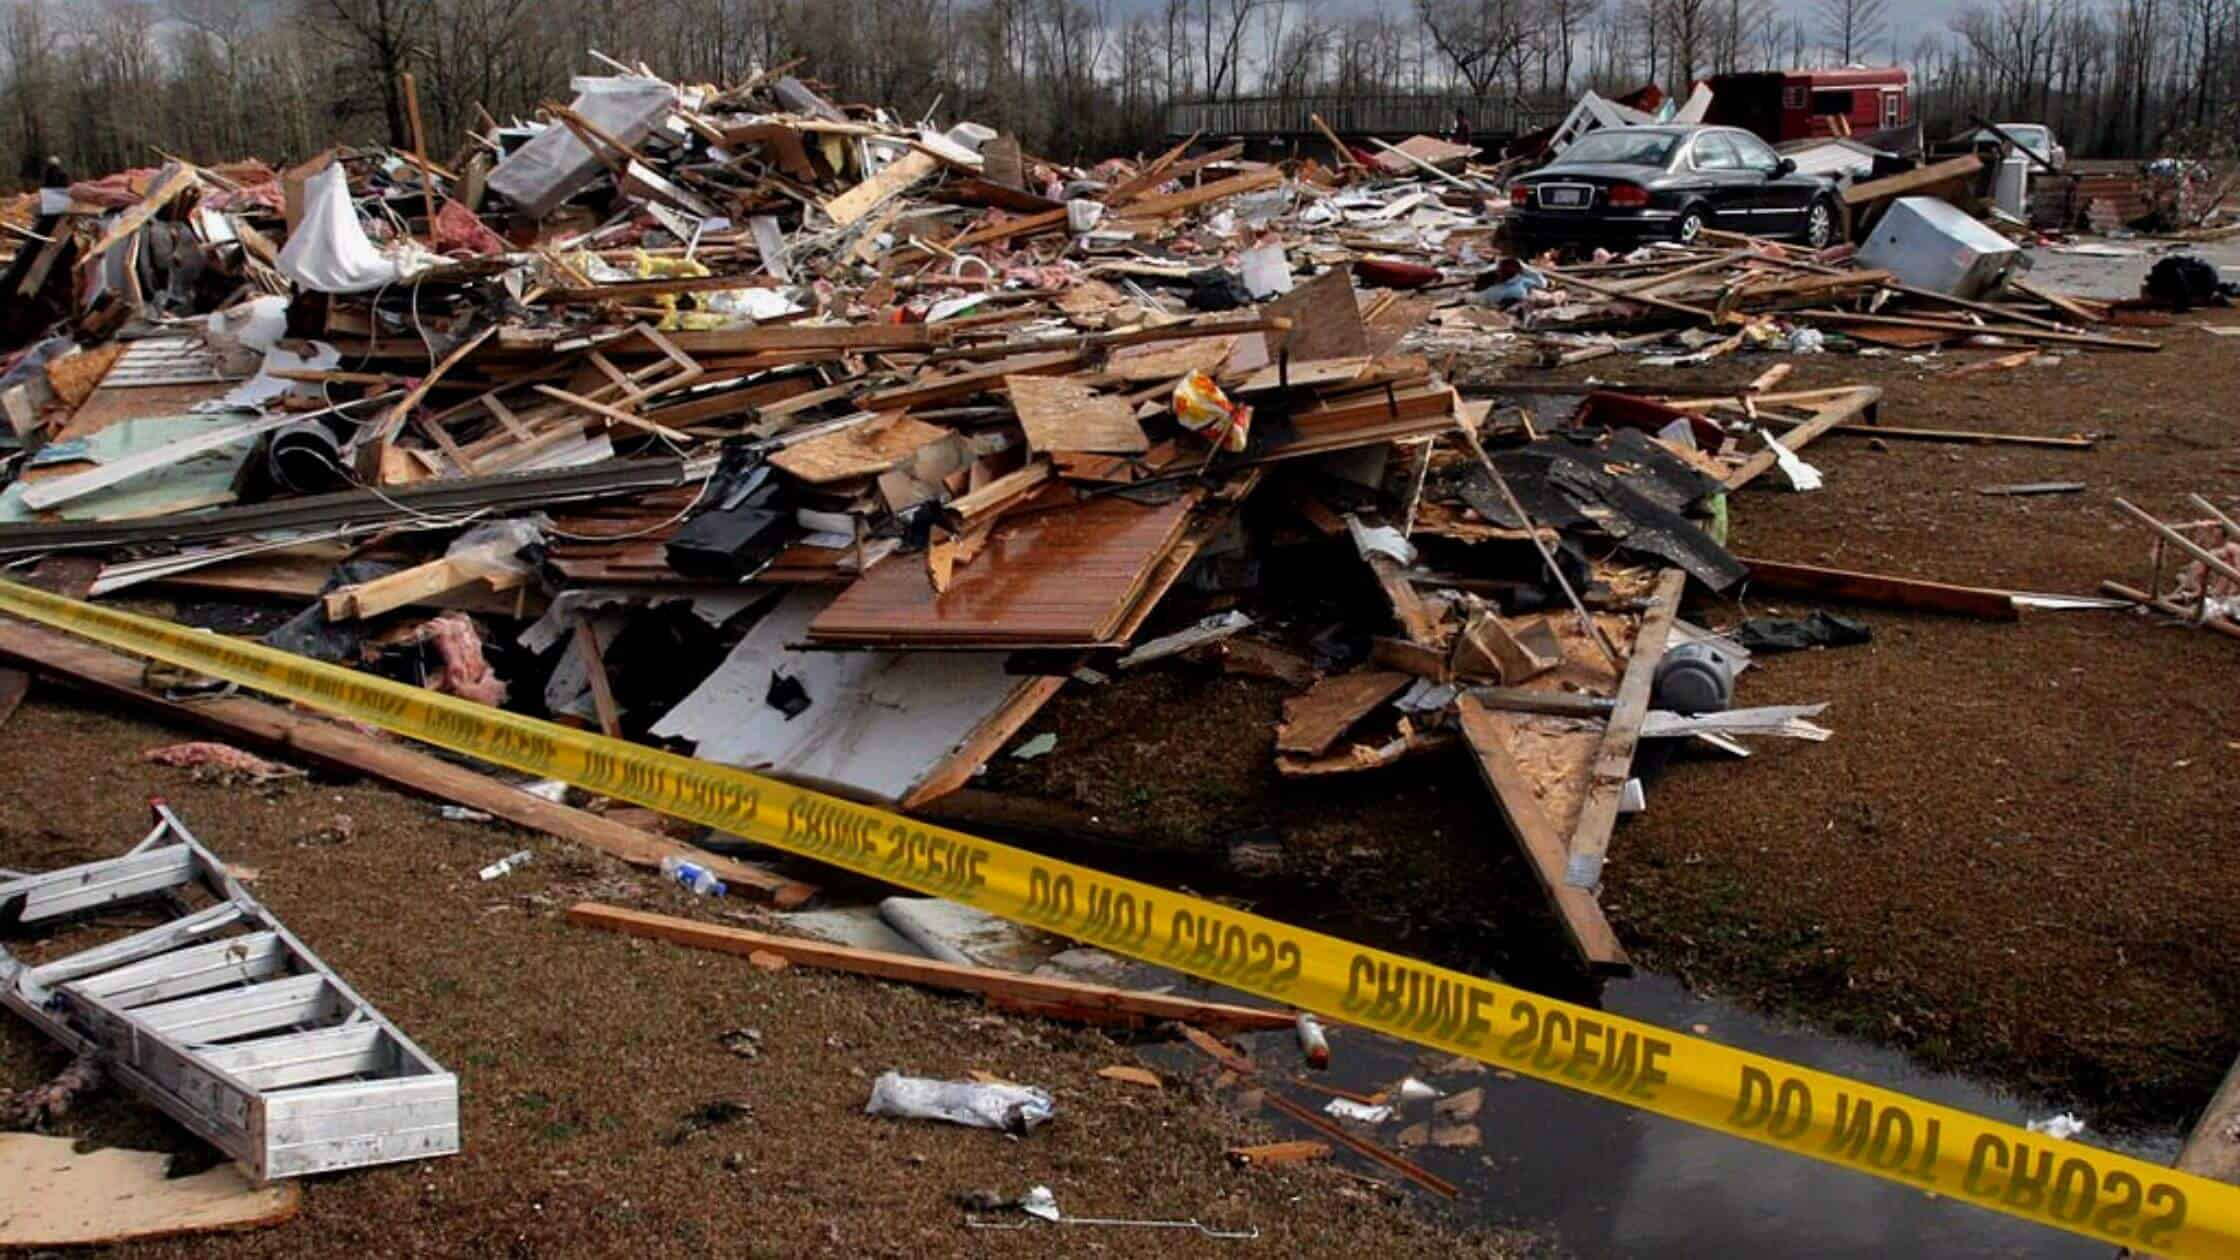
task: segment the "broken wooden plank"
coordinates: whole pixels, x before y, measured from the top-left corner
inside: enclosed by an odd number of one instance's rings
[[[769,456],[769,463],[809,485],[824,485],[856,478],[876,476],[893,468],[924,447],[948,438],[951,431],[899,413],[889,413],[785,447]]]
[[[1285,701],[1285,722],[1276,731],[1275,748],[1284,752],[1316,757],[1329,749],[1346,731],[1410,684],[1411,674],[1387,671],[1365,671],[1325,678],[1305,694]]]
[[[321,597],[328,621],[371,618],[405,606],[424,603],[452,593],[483,579],[485,571],[445,556],[361,583],[338,587]]]
[[[1213,201],[1270,187],[1282,183],[1285,177],[1281,169],[1273,166],[1248,172],[1169,194],[1140,197],[1117,212],[1127,218],[1164,217]]]
[[[589,615],[579,614],[576,619],[574,631],[574,647],[580,656],[591,687],[595,713],[602,733],[610,738],[620,738],[622,734],[619,709],[604,662],[593,621]]]
[[[1567,855],[1564,842],[1547,815],[1530,780],[1517,765],[1503,733],[1481,700],[1469,692],[1458,698],[1456,712],[1483,779],[1511,833],[1548,898],[1575,951],[1594,970],[1628,974],[1632,965],[1592,892],[1569,883],[1566,876]]]
[[[1070,377],[1006,376],[1003,383],[1031,449],[1040,452],[1138,453],[1149,449],[1149,440],[1124,397],[1098,394],[1078,380]]]
[[[1973,176],[1981,171],[1983,164],[1981,157],[1974,154],[1967,154],[1905,172],[1854,184],[1842,192],[1842,200],[1849,206],[1858,206],[1959,179]]]
[[[825,212],[837,224],[843,227],[849,226],[888,200],[934,174],[942,164],[930,154],[913,149],[858,184],[823,203]]]
[[[1333,1148],[1324,1142],[1304,1139],[1230,1147],[1225,1151],[1226,1156],[1239,1164],[1250,1167],[1272,1167],[1329,1159]]]
[[[1757,590],[1809,596],[1919,611],[1938,612],[2003,621],[2020,619],[2010,591],[1954,585],[1917,579],[1736,556],[1748,568],[1750,585]]]
[[[1869,412],[1881,399],[1880,387],[1860,385],[1816,407],[1812,416],[1781,435],[1782,445],[1794,454],[1820,436],[1838,426]],[[1742,488],[1775,466],[1778,458],[1774,449],[1769,445],[1745,461],[1724,483],[1724,488],[1731,492]],[[1759,403],[1766,404],[1771,400],[1760,398]]]
[[[1294,1013],[1131,990],[1067,979],[1020,974],[999,969],[839,945],[804,938],[775,935],[583,901],[568,909],[572,923],[741,957],[761,950],[796,964],[956,991],[1042,1003],[1066,1004],[1099,1011],[1247,1030],[1290,1029],[1296,1020]]]
[[[1656,670],[1661,662],[1687,577],[1674,568],[1662,572],[1636,635],[1616,697],[1615,707],[1596,753],[1581,810],[1569,842],[1566,882],[1575,888],[1590,889],[1598,886],[1624,783],[1630,776],[1641,724],[1647,713]]]
[[[150,709],[190,725],[209,725],[244,740],[289,750],[307,759],[377,777],[412,790],[488,813],[512,823],[593,848],[640,868],[657,868],[664,856],[688,857],[734,886],[760,890],[782,908],[798,905],[815,895],[816,887],[763,868],[642,831],[550,801],[402,743],[367,735],[334,721],[298,714],[271,704],[237,695],[185,702],[171,700],[143,686],[143,662],[56,632],[0,621],[0,655],[25,662],[27,667],[85,685],[96,693]]]

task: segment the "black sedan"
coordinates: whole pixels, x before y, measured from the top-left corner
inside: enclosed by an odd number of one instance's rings
[[[1839,217],[1833,185],[1823,178],[1798,173],[1794,163],[1748,132],[1726,126],[1669,125],[1611,128],[1590,132],[1571,143],[1554,162],[1511,183],[1509,224],[1512,240],[1521,255],[1560,245],[1605,245],[1622,248],[1652,240],[1694,241],[1705,228],[1800,240],[1818,249],[1837,241]]]

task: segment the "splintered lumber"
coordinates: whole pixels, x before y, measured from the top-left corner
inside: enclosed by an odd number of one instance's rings
[[[1193,132],[1190,136],[1141,168],[1136,174],[1096,198],[1109,206],[1121,205],[1169,178],[1168,172],[1183,158],[1200,133]]]
[[[1136,453],[1149,450],[1149,440],[1125,399],[1114,395],[1100,395],[1079,380],[1068,377],[1021,376],[1005,377],[1005,387],[1031,450],[1042,452]]]
[[[1276,733],[1276,748],[1281,751],[1309,756],[1321,755],[1356,723],[1409,685],[1413,676],[1400,672],[1361,672],[1325,678],[1305,694],[1284,702],[1285,720]]]
[[[1367,169],[1319,114],[1310,114],[1309,119],[1310,123],[1333,148],[1336,158],[1343,167],[1359,170]]]
[[[96,258],[136,232],[188,189],[199,182],[197,168],[185,163],[176,163],[166,167],[141,201],[121,213],[96,242],[79,257]],[[59,233],[56,240],[64,239]]]
[[[1281,169],[1273,166],[1222,179],[1170,194],[1141,197],[1117,211],[1126,219],[1163,217],[1213,201],[1258,190],[1282,183],[1285,177]]]
[[[2017,340],[2097,348],[2155,352],[2163,348],[2158,342],[2100,334],[2076,333],[2015,325],[1980,325],[1957,321],[1908,316],[1884,316],[1815,308],[1796,312],[1800,318],[1835,324],[1913,329],[1945,333],[1948,337],[1986,335]]]
[[[95,693],[143,707],[190,725],[210,726],[245,741],[286,749],[305,758],[365,774],[604,852],[638,868],[657,868],[665,856],[690,857],[733,886],[757,888],[783,909],[798,905],[815,895],[815,887],[748,863],[728,858],[544,799],[402,743],[367,735],[334,721],[300,714],[239,695],[189,702],[174,701],[144,687],[142,662],[65,635],[25,625],[0,622],[0,655],[24,662],[28,668],[86,686]]]
[[[1981,156],[1967,154],[1905,172],[1853,185],[1843,191],[1842,200],[1849,206],[1860,206],[1888,197],[1897,196],[1976,174],[1983,166]]]
[[[1630,973],[1632,964],[1591,891],[1567,882],[1565,841],[1552,824],[1530,780],[1517,765],[1502,731],[1479,698],[1467,693],[1457,700],[1457,716],[1483,778],[1512,834],[1549,899],[1573,947],[1590,968],[1603,972]]]
[[[1591,767],[1591,776],[1568,847],[1567,883],[1578,889],[1593,889],[1599,882],[1624,783],[1630,775],[1641,726],[1647,712],[1656,671],[1662,660],[1686,580],[1684,572],[1668,568],[1659,578],[1649,611],[1642,618],[1616,697],[1616,703]]]
[[[804,938],[775,935],[583,901],[567,911],[571,923],[739,956],[760,952],[776,955],[792,963],[961,992],[1087,1012],[1213,1025],[1238,1030],[1288,1029],[1296,1022],[1294,1013],[1136,991],[1060,978],[1027,975],[991,968],[838,945]]]
[[[1782,444],[1794,454],[1823,434],[1862,415],[1879,402],[1881,395],[1880,387],[1860,386],[1843,392],[1816,407],[1811,418],[1797,425],[1781,436]],[[1752,456],[1725,480],[1724,488],[1730,492],[1742,488],[1775,466],[1777,457],[1770,445]],[[1773,402],[1773,397],[1756,399],[1761,405]]]
[[[1961,586],[1888,575],[1857,572],[1736,556],[1749,569],[1749,580],[1754,589],[1922,611],[1946,613],[2003,621],[2020,619],[2010,591]]]
[[[898,410],[958,402],[981,393],[1004,388],[1011,377],[1060,374],[1070,371],[1082,361],[1082,353],[1076,349],[1008,359],[991,367],[971,370],[944,377],[922,379],[912,384],[862,395],[856,399],[856,405],[874,411]]]
[[[850,225],[889,199],[934,174],[942,165],[934,156],[913,149],[858,184],[824,203],[825,213],[843,227]]]
[[[1904,440],[1941,441],[1985,445],[2013,445],[2052,449],[2088,450],[2097,446],[2092,437],[2000,433],[1877,425],[1843,424],[1832,430],[1843,435],[1884,437]]]
[[[910,324],[771,325],[706,331],[683,331],[664,334],[676,349],[686,354],[705,355],[775,351],[924,351],[946,343],[947,331],[942,325]]]
[[[322,597],[326,616],[330,622],[372,617],[410,605],[423,603],[472,584],[482,578],[481,572],[446,556],[361,583],[339,587]]]
[[[877,475],[895,467],[918,450],[951,436],[948,430],[899,413],[892,413],[790,445],[769,456],[770,464],[812,486]]]

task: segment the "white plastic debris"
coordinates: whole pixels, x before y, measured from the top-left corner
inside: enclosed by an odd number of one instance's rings
[[[501,877],[533,861],[533,853],[528,850],[519,850],[481,869],[479,875],[482,881],[487,882]]]
[[[1417,551],[1401,531],[1390,526],[1371,527],[1362,524],[1358,517],[1348,514],[1345,519],[1358,553],[1365,559],[1374,554],[1382,554],[1405,566],[1413,565]]]
[[[1033,737],[1023,743],[1013,751],[1012,756],[1019,760],[1033,760],[1048,754],[1056,748],[1058,740],[1054,733],[1044,732]]]
[[[1824,483],[1824,478],[1819,471],[1781,443],[1768,430],[1759,430],[1770,450],[1774,452],[1777,465],[1794,491],[1807,492],[1819,489]]]
[[[2070,1140],[2083,1133],[2088,1126],[2072,1113],[2064,1112],[2042,1119],[2029,1121],[2026,1126],[2028,1131],[2053,1137],[2059,1140]]]
[[[1792,331],[1786,339],[1785,347],[1790,353],[1803,354],[1813,354],[1825,352],[1825,335],[1817,328],[1801,327]]]
[[[1054,1222],[1061,1220],[1061,1212],[1052,1191],[1046,1185],[1035,1185],[1017,1202],[1020,1210],[1032,1216]]]
[[[909,1077],[888,1070],[875,1080],[865,1114],[914,1119],[941,1120],[969,1127],[987,1128],[1023,1134],[1053,1118],[1055,1104],[1048,1093],[1036,1087],[972,1082],[951,1082]]]
[[[1381,1125],[1393,1116],[1393,1108],[1388,1105],[1373,1105],[1360,1103],[1347,1098],[1333,1098],[1324,1107],[1325,1113],[1342,1120],[1348,1120],[1370,1125]]]
[[[1434,1100],[1444,1096],[1442,1092],[1435,1087],[1417,1078],[1410,1076],[1402,1080],[1396,1088],[1397,1097],[1404,1102]]]

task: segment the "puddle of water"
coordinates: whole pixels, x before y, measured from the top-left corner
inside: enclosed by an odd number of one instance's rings
[[[1493,1072],[1432,1074],[1446,1056],[1359,1029],[1333,1032],[1333,1068],[1314,1077],[1321,1083],[1368,1094],[1414,1074],[1449,1094],[1482,1086],[1486,1101],[1475,1122],[1484,1139],[1481,1148],[1414,1148],[1406,1156],[1462,1188],[1453,1210],[1472,1220],[1548,1233],[1567,1251],[1585,1257],[1669,1257],[1691,1248],[1709,1255],[1813,1256],[1815,1260],[1878,1259],[1894,1255],[2107,1259],[2108,1246],[1530,1079],[1504,1079]],[[1924,1071],[1900,1052],[1827,1035],[1696,995],[1665,977],[1646,976],[1608,985],[1602,1008],[1682,1033],[1704,1024],[1706,1038],[2018,1124],[2046,1112],[1967,1078]],[[1300,1056],[1289,1033],[1266,1033],[1247,1039],[1269,1085],[1318,1110],[1330,1099],[1286,1079]],[[2088,1131],[2082,1138],[2161,1164],[2175,1158],[2181,1139],[2173,1133],[2110,1137]],[[1392,1149],[1403,1126],[1430,1119],[1430,1101],[1403,1104],[1399,1115],[1367,1136]],[[1145,1054],[1179,1071],[1194,1071],[1206,1061],[1183,1047],[1155,1047]],[[1390,1178],[1389,1172],[1341,1151],[1350,1168]],[[1270,1123],[1311,1136],[1272,1111]]]

